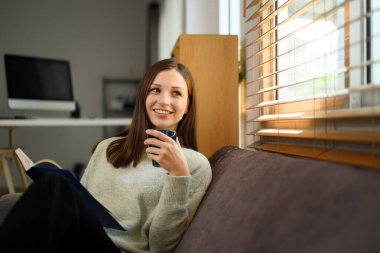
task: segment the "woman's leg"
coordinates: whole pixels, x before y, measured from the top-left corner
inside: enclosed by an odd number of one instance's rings
[[[32,184],[15,205],[6,218],[0,228],[0,245],[2,253],[9,252],[86,252],[94,250],[97,252],[120,252],[114,245],[93,213],[86,205],[80,193],[66,181],[65,177],[52,173],[47,173]]]

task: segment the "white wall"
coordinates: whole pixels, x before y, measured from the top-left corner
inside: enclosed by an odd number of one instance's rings
[[[159,59],[167,58],[171,56],[171,53],[178,38],[181,33],[192,34],[219,34],[219,0],[160,0],[160,11],[161,19],[159,31]]]
[[[219,34],[219,0],[185,0],[185,33],[190,34]]]
[[[74,88],[74,95],[81,105],[83,117],[102,117],[102,107],[101,80],[103,76],[114,77],[140,77],[145,69],[146,33],[146,13],[148,0],[70,0],[60,1],[38,0],[20,0],[14,1],[0,0],[0,116],[24,115],[39,116],[68,116],[68,113],[51,113],[16,111],[7,108],[3,54],[8,53],[69,60],[71,64],[72,77]],[[70,168],[76,162],[87,163],[92,145],[103,137],[101,127],[76,127],[70,128],[53,127],[49,128],[16,128],[15,133],[15,145],[24,147],[26,152],[35,160],[48,157],[56,160],[64,166]],[[7,145],[7,133],[5,129],[0,129],[0,147]],[[0,174],[0,184],[3,184],[4,176]]]
[[[159,25],[158,48],[158,58],[161,59],[170,58],[172,50],[176,42],[178,37],[184,30],[184,16],[183,18],[184,10],[184,0],[161,0],[160,3],[160,20]]]

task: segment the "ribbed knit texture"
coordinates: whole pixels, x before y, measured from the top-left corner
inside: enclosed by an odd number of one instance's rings
[[[208,159],[200,153],[190,149],[183,148],[190,170],[190,176],[175,177],[168,175],[166,169],[154,167],[151,160],[145,154],[137,167],[129,167],[116,169],[106,160],[106,147],[116,138],[110,138],[101,142],[96,149],[82,177],[81,182],[112,214],[127,231],[125,232],[109,229],[105,230],[113,241],[121,250],[134,253],[158,252],[162,253],[173,251],[192,218],[211,180],[211,169]]]

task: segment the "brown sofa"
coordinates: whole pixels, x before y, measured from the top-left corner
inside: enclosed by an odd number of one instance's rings
[[[213,171],[213,180],[189,228],[182,239],[175,252],[181,253],[304,253],[359,253],[380,252],[380,171],[372,170],[317,160],[289,156],[268,152],[243,150],[235,147],[223,147],[210,158]]]
[[[226,145],[209,158],[213,171],[213,180],[193,220],[174,253],[278,253],[320,252],[327,253],[361,253],[380,252],[380,171],[372,170],[345,165],[260,151],[249,151]],[[14,201],[8,196],[3,196],[0,200],[0,216],[4,210],[1,206],[1,202]]]

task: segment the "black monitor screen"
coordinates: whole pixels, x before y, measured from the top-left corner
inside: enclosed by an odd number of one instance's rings
[[[8,94],[8,98],[15,99],[51,100],[69,101],[73,101],[73,93],[71,79],[70,66],[68,61],[21,56],[5,54],[5,57],[4,55]]]

